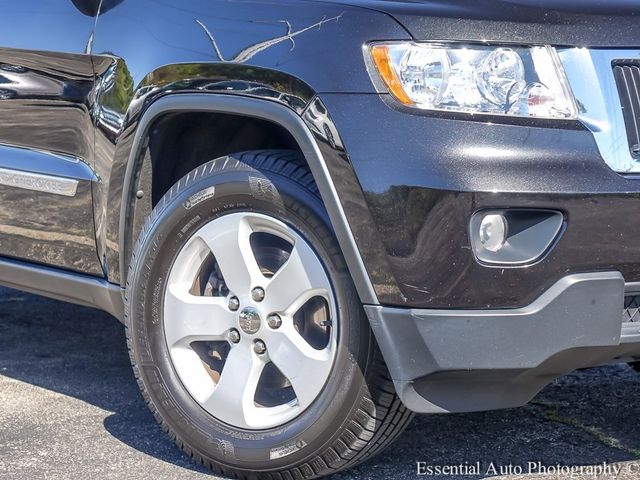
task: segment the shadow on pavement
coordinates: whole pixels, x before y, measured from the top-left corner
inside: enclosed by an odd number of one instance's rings
[[[7,289],[0,287],[0,374],[81,400],[113,413],[104,420],[104,428],[117,439],[146,454],[173,464],[203,472],[207,470],[196,464],[178,449],[158,425],[142,399],[129,362],[123,326],[114,318],[102,312]]]
[[[640,378],[625,364],[579,372],[549,385],[529,406],[505,411],[452,415],[418,416],[400,439],[381,455],[354,470],[334,476],[339,479],[356,478],[415,478],[417,460],[436,466],[482,463],[484,470],[492,461],[497,466],[519,465],[526,467],[528,462],[541,462],[545,465],[591,465],[640,459],[640,436],[636,433],[640,419]],[[111,413],[104,421],[104,428],[114,437],[137,451],[172,464],[199,472],[204,471],[179,450],[158,426],[141,398],[130,367],[122,325],[107,314],[7,289],[0,288],[0,374],[33,385],[81,400]],[[449,476],[445,478],[482,478],[477,476]]]

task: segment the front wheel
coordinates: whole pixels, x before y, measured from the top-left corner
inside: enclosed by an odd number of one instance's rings
[[[142,392],[160,424],[188,454],[217,472],[244,478],[318,478],[364,461],[387,445],[404,429],[411,416],[398,399],[368,325],[312,177],[295,151],[260,151],[216,159],[194,170],[172,187],[153,210],[135,248],[127,282],[126,321],[131,360]]]

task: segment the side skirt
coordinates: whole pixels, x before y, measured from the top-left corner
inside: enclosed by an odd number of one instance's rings
[[[86,275],[10,259],[0,258],[0,285],[80,305],[102,309],[122,321],[124,317],[124,309],[123,290],[118,286],[110,283],[103,279]]]

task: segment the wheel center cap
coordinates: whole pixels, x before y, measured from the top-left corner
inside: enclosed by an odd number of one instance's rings
[[[257,310],[253,308],[247,307],[240,312],[239,317],[239,323],[241,330],[247,334],[254,334],[259,330],[261,322],[260,316]]]

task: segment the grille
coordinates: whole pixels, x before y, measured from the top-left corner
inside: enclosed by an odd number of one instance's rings
[[[626,296],[624,300],[624,308],[622,318],[622,323],[636,322],[640,323],[640,295],[633,295],[631,296]]]
[[[640,158],[640,64],[632,62],[616,63],[613,69],[622,107],[628,141],[631,153],[634,158]]]

